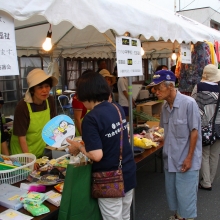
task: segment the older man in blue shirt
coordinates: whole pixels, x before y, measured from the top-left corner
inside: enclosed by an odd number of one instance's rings
[[[197,194],[198,188],[199,170],[201,165],[202,153],[201,126],[201,121],[198,107],[194,99],[188,96],[182,94],[175,89],[175,76],[172,71],[164,70],[156,72],[153,78],[153,82],[147,88],[154,87],[155,93],[159,100],[165,100],[161,113],[160,126],[164,128],[164,137],[159,139],[158,141],[164,141],[163,154],[165,177],[165,183],[167,198],[170,210],[175,211],[175,215],[170,217],[170,220],[191,220],[197,217]]]

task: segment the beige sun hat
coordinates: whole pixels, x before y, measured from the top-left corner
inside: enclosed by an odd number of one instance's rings
[[[30,88],[39,84],[49,78],[52,78],[52,86],[56,86],[58,84],[58,80],[54,77],[46,74],[46,72],[41,69],[35,68],[37,69],[34,69],[30,72],[28,73],[27,78],[28,90],[26,91],[24,101],[29,103],[33,103],[32,97],[29,90]]]
[[[220,80],[220,71],[216,66],[212,64],[209,64],[205,66],[203,71],[202,78],[201,82],[219,82]]]
[[[106,69],[102,69],[99,73],[104,77],[111,77],[112,78],[111,82],[111,86],[112,85],[116,83],[116,77],[110,74],[110,72]]]

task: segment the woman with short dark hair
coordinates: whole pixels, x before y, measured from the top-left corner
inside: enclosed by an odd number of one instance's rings
[[[96,172],[109,171],[118,169],[120,149],[120,127],[121,129],[119,113],[116,108],[112,103],[108,102],[108,99],[111,91],[105,79],[98,73],[91,72],[81,76],[78,80],[77,85],[77,90],[78,98],[90,112],[85,115],[82,124],[82,138],[85,145],[83,145],[79,142],[67,140],[70,144],[69,149],[70,153],[75,155],[81,152],[93,161],[92,168],[92,172]],[[128,139],[127,123],[125,117],[124,111],[120,105],[116,104],[122,117],[123,131],[122,170],[124,179],[125,193],[125,197],[117,198],[99,198],[98,201],[100,209],[102,214],[103,220],[106,220],[110,218],[115,220],[130,219],[130,209],[133,193],[133,189],[136,185],[136,166],[134,160],[131,146]]]
[[[46,145],[41,136],[42,130],[45,125],[50,119],[56,115],[55,109],[55,105],[53,97],[48,95],[52,87],[53,86],[57,85],[58,81],[55,77],[47,75],[43,70],[39,69],[33,69],[27,76],[28,90],[26,91],[24,99],[21,100],[16,107],[14,117],[13,130],[13,134],[11,138],[10,145],[10,149],[12,154],[26,153],[32,153],[38,158],[43,156],[44,150]]]

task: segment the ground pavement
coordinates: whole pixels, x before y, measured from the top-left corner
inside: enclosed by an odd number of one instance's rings
[[[154,167],[154,159],[144,166],[144,167],[137,171],[137,180],[138,184],[135,193],[135,200],[136,220],[168,220],[170,215],[173,213],[169,211],[166,199],[164,183],[164,174],[159,172],[155,172]],[[199,189],[198,194],[198,203],[197,207],[198,209],[198,216],[195,220],[220,220],[220,162],[219,164],[215,180],[213,184],[212,191],[208,191]],[[158,169],[160,169],[160,164],[158,164]]]

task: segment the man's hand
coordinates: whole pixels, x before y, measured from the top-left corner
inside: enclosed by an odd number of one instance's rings
[[[182,165],[181,172],[185,172],[189,170],[191,167],[192,160],[191,159],[187,157],[184,161]]]

